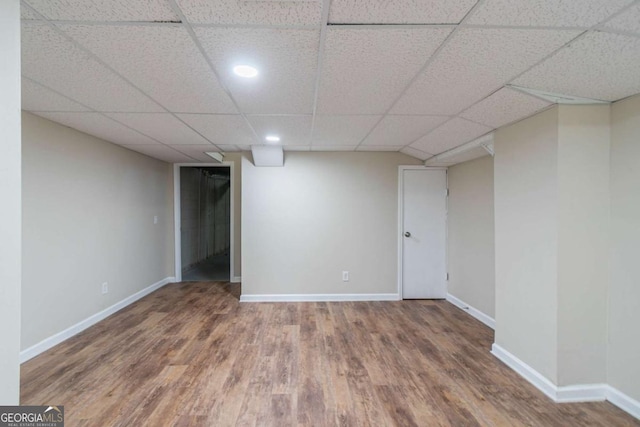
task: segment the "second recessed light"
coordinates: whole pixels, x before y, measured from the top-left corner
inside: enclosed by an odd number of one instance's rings
[[[248,78],[253,78],[257,76],[258,74],[258,70],[254,67],[247,65],[238,65],[233,68],[234,73],[239,76],[241,77]]]
[[[265,140],[268,142],[275,143],[280,141],[280,137],[276,135],[269,135],[265,137]]]

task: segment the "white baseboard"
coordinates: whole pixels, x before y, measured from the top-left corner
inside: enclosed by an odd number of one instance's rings
[[[636,400],[625,394],[613,387],[609,385],[606,392],[606,399],[613,404],[636,418],[640,420],[640,401]]]
[[[321,302],[354,301],[397,301],[401,299],[398,294],[270,294],[266,295],[241,295],[240,302]]]
[[[495,356],[554,401],[558,403],[602,401],[606,400],[638,419],[640,419],[640,402],[623,393],[610,385],[604,384],[586,384],[558,387],[545,377],[521,360],[500,346],[494,343],[491,352]]]
[[[495,320],[489,316],[473,307],[467,304],[463,301],[453,295],[448,293],[446,297],[446,300],[461,309],[465,311],[472,316],[483,323],[490,328],[495,330]]]
[[[240,283],[241,281],[241,276],[232,276],[230,282],[233,283]]]
[[[20,352],[20,363],[23,363],[38,355],[95,324],[147,295],[169,283],[175,282],[175,278],[171,277],[167,277],[130,296],[119,302],[93,315],[70,327]]]

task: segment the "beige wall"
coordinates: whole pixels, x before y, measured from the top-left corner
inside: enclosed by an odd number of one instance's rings
[[[23,254],[22,349],[27,348],[87,318],[92,315],[173,274],[173,186],[171,165],[128,150],[30,114],[23,113]],[[109,294],[101,294],[102,282],[109,282]],[[153,222],[154,214],[160,218],[156,226]]]
[[[242,165],[242,196],[243,210],[242,221],[243,295],[280,294],[397,294],[397,245],[398,165],[420,164],[419,160],[397,153],[316,153],[286,152],[284,167],[256,167],[246,158]],[[350,282],[342,282],[341,271],[350,271]]]
[[[557,108],[552,108],[528,119],[498,130],[495,135],[494,180],[495,196],[495,244],[496,308],[495,312],[496,328],[495,340],[497,344],[519,358],[555,383],[557,379],[557,231],[558,221],[557,198],[557,165],[558,117]]]
[[[19,401],[20,302],[21,295],[21,127],[20,107],[21,103],[20,84],[20,5],[18,0],[0,1],[0,52],[2,52],[2,66],[0,70],[0,126],[2,133],[0,144],[0,154],[2,161],[0,168],[0,198],[1,202],[0,217],[0,366],[0,405],[17,405]]]
[[[449,198],[448,203],[448,269],[449,275],[448,292],[483,313],[493,318],[495,314],[495,304],[494,209],[493,157],[488,156],[456,165],[448,169]]]
[[[640,334],[640,264],[639,260],[640,248],[640,95],[617,103],[612,106],[611,161],[611,243],[609,305],[608,384],[640,402]]]
[[[593,106],[558,106],[558,225],[558,386],[606,382],[606,313],[607,285],[609,273],[607,259],[609,251],[609,192],[610,112],[609,105]]]

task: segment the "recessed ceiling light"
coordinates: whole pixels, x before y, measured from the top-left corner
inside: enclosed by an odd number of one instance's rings
[[[257,76],[258,74],[258,70],[254,67],[247,65],[238,65],[233,68],[234,73],[239,76],[241,77],[248,78],[252,78]]]
[[[280,137],[276,135],[269,135],[265,137],[265,139],[267,142],[271,142],[273,143],[278,142],[280,141]]]

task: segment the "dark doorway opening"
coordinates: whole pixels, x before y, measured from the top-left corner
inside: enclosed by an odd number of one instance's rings
[[[230,260],[231,184],[230,167],[180,167],[180,217],[182,281],[230,281]]]

